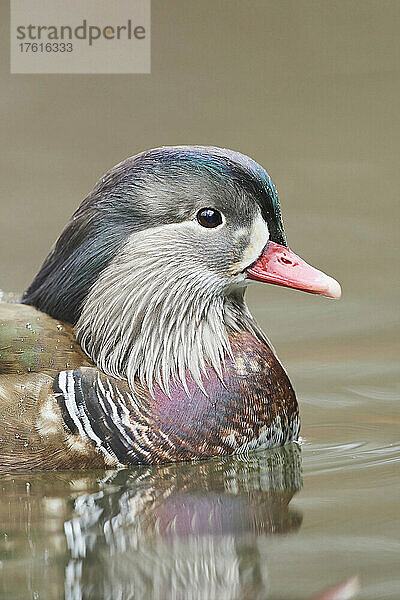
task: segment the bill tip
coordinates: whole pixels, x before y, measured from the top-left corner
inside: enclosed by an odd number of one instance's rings
[[[334,279],[330,277],[328,283],[327,281],[326,292],[325,296],[334,299],[340,299],[342,292],[339,282]]]

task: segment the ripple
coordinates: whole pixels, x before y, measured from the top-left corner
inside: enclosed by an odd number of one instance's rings
[[[345,443],[331,444],[333,443],[312,443],[305,439],[302,445],[304,464],[304,471],[309,475],[316,476],[330,472],[331,473],[339,471],[344,472],[358,471],[364,469],[368,469],[400,462],[400,444],[376,445],[368,441],[356,441]]]
[[[369,386],[348,386],[346,390],[362,398],[367,398],[371,400],[383,401],[387,401],[391,402],[400,400],[400,391],[397,386],[394,386],[394,389],[385,389],[381,387]]]

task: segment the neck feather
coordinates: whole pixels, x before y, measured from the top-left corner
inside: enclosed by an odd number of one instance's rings
[[[231,354],[229,331],[248,331],[260,339],[267,340],[251,316],[244,301],[244,288],[237,285],[229,287],[218,276],[196,270],[183,269],[175,243],[170,247],[165,243],[159,258],[154,262],[154,246],[138,243],[137,236],[134,243],[129,243],[118,257],[104,271],[89,293],[76,327],[77,337],[82,347],[102,371],[117,378],[127,379],[133,391],[137,381],[146,386],[153,395],[156,382],[168,396],[171,382],[180,382],[188,393],[185,374],[189,372],[199,386],[204,391],[202,379],[206,374],[206,365],[212,366],[222,381],[224,359]]]

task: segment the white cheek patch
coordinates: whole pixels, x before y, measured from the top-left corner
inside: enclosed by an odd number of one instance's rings
[[[244,251],[241,261],[234,266],[240,273],[258,258],[269,239],[269,231],[266,223],[259,213],[257,217],[253,222],[250,234],[250,243]]]

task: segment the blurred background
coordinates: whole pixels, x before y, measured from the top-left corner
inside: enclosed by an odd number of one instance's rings
[[[106,170],[123,159],[153,146],[183,144],[208,144],[232,148],[253,157],[266,168],[278,188],[289,246],[306,260],[340,280],[344,293],[340,303],[270,286],[251,286],[247,297],[250,309],[266,330],[293,379],[300,401],[302,417],[304,487],[294,504],[303,512],[303,524],[295,542],[276,546],[269,558],[271,598],[302,598],[326,585],[356,574],[361,577],[363,598],[397,598],[400,587],[393,552],[396,503],[394,465],[398,460],[398,404],[399,264],[400,5],[399,1],[256,0],[152,0],[152,70],[150,75],[9,75],[9,3],[1,1],[1,150],[0,289],[22,291],[27,287],[70,215]]]

